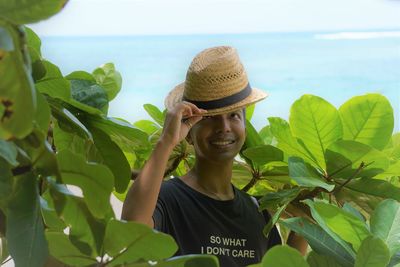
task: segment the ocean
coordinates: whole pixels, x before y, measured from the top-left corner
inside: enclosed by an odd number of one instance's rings
[[[288,119],[291,104],[303,94],[314,94],[322,97],[337,107],[353,96],[376,92],[384,95],[390,100],[395,112],[395,131],[399,131],[400,103],[400,30],[383,30],[364,32],[323,32],[275,33],[200,35],[150,36],[100,36],[96,37],[56,36],[42,38],[42,55],[59,66],[64,75],[77,70],[91,71],[103,63],[113,62],[123,78],[123,86],[118,96],[110,103],[109,116],[122,118],[131,122],[149,118],[142,105],[149,102],[163,109],[163,99],[173,87],[184,80],[187,68],[195,55],[205,48],[220,45],[228,45],[236,47],[245,66],[252,86],[266,91],[271,96],[257,105],[252,121],[258,130],[266,125],[268,117],[277,116]]]

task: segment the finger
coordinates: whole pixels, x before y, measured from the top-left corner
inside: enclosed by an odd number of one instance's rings
[[[181,102],[191,107],[193,111],[193,113],[197,114],[201,114],[207,112],[207,110],[202,109],[198,107],[194,104],[186,101]]]

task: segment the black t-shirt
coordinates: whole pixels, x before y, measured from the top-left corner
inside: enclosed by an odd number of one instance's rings
[[[156,208],[153,217],[155,228],[174,237],[180,249],[175,255],[198,254],[215,254],[219,259],[221,267],[245,266],[260,262],[267,249],[277,244],[281,244],[281,239],[275,226],[270,233],[268,239],[262,233],[263,229],[270,217],[267,213],[261,213],[252,198],[247,194],[234,187],[234,199],[225,201],[213,199],[193,189],[177,177],[163,182],[161,188]]]

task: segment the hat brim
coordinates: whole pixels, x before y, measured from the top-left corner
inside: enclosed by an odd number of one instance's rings
[[[219,108],[215,109],[207,109],[207,115],[217,115],[226,113],[232,111],[247,107],[248,106],[264,99],[269,96],[267,93],[261,90],[256,88],[252,88],[251,94],[242,100],[234,104]],[[176,104],[182,102],[182,100],[184,89],[184,83],[180,83],[182,84],[177,85],[174,89],[170,91],[164,102],[165,106],[168,110],[172,109]]]

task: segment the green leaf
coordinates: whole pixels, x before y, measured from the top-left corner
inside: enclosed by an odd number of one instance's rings
[[[42,63],[45,70],[45,76],[41,78],[40,82],[41,81],[42,81],[50,79],[63,79],[63,76],[58,66],[46,60],[41,60],[41,64]],[[68,86],[69,88],[69,83]]]
[[[23,175],[15,177],[16,181],[15,191],[9,205],[6,213],[7,217],[7,222],[6,237],[8,241],[9,252],[17,266],[23,266],[42,267],[47,259],[48,253],[48,248],[44,233],[44,228],[40,211],[39,195],[36,177],[30,172]]]
[[[164,116],[162,112],[155,106],[151,104],[144,104],[144,106],[143,106],[147,113],[161,126],[163,126],[164,122]]]
[[[273,141],[274,137],[271,131],[271,129],[270,125],[268,125],[264,127],[259,131],[259,136],[260,136],[264,143],[264,144],[271,145]]]
[[[246,120],[251,121],[252,118],[254,113],[255,108],[255,104],[254,104],[247,106],[245,110],[246,118]]]
[[[251,123],[250,121],[246,120],[246,138],[244,146],[245,148],[249,148],[257,146],[263,145],[263,141],[254,127]]]
[[[115,98],[121,89],[122,83],[122,78],[119,72],[115,70],[115,67],[113,63],[106,63],[101,66],[93,71],[93,75],[98,85],[99,84],[106,92],[108,97],[108,101],[110,101]]]
[[[295,188],[287,189],[283,189],[277,192],[270,192],[263,196],[260,200],[260,209],[272,208],[276,208],[275,209],[279,206],[286,204],[290,202],[297,197],[301,190],[301,188],[297,187],[293,187]]]
[[[289,119],[292,131],[294,136],[301,139],[304,144],[316,160],[316,164],[323,169],[326,169],[326,162],[324,154],[327,147],[342,137],[343,134],[342,129],[342,125],[339,114],[335,107],[323,99],[319,97],[311,95],[304,95],[292,105]]]
[[[357,251],[359,248],[363,239],[370,235],[367,224],[352,214],[345,211],[333,205],[321,202],[314,202],[313,209],[320,215],[322,219],[325,223],[332,231],[338,235],[344,240],[352,244],[355,251]]]
[[[392,256],[396,253],[400,251],[400,203],[394,200],[390,199],[386,199],[379,204],[376,208],[370,219],[371,231],[374,236],[378,237],[384,241],[387,245],[390,251],[390,256]]]
[[[303,160],[303,159],[295,157],[290,157],[288,161],[289,171],[289,176],[296,181],[299,186],[308,187],[320,187],[325,189],[328,191],[332,191],[335,186],[335,185],[327,183],[309,170]]]
[[[149,143],[148,139],[148,135],[144,132],[136,128],[130,124],[120,120],[113,118],[109,118],[97,116],[87,116],[85,119],[85,124],[90,126],[90,128],[98,128],[105,132],[120,146],[123,151],[130,152],[134,149],[136,153],[142,153],[151,149],[150,141]]]
[[[73,98],[77,101],[86,105],[100,110],[106,114],[108,109],[108,100],[106,91],[100,86],[90,81],[84,80],[70,80],[71,86],[71,94]]]
[[[85,201],[89,209],[94,216],[100,218],[105,217],[110,205],[109,200],[113,185],[113,176],[110,170],[106,167],[102,165],[93,163],[88,163],[81,157],[67,150],[57,153],[57,159],[59,164],[63,182],[67,184],[71,184],[80,187],[83,193]]]
[[[380,150],[384,148],[389,141],[393,130],[394,124],[393,110],[388,100],[383,96],[379,94],[368,94],[366,95],[353,97],[345,103],[339,108],[340,115],[343,122],[343,138],[349,140],[354,140]]]
[[[14,167],[18,165],[18,163],[16,159],[17,157],[17,148],[14,143],[10,142],[0,139],[0,157],[4,159],[11,165]]]
[[[389,251],[387,247],[383,241],[376,237],[370,236],[364,239],[358,251],[356,260],[355,267],[386,267],[389,262],[390,258]]]
[[[86,255],[80,252],[71,242],[68,238],[68,236],[62,233],[58,232],[54,232],[46,231],[46,237],[49,243],[50,254],[62,262],[74,266],[86,266],[98,263],[97,262],[96,259]]]
[[[383,198],[391,198],[400,201],[400,188],[397,187],[386,181],[376,179],[366,178],[362,178],[360,179],[355,179],[346,184],[345,186],[350,189],[354,191],[371,195]],[[338,180],[342,184],[346,181],[342,180]]]
[[[336,261],[342,265],[346,267],[353,267],[355,259],[354,252],[351,254],[339,243],[335,241],[332,237],[319,226],[311,223],[307,220],[303,218],[289,218],[281,221],[281,225],[282,224],[305,238],[312,249],[317,253],[321,255],[328,256]],[[312,265],[309,260],[310,266],[327,266],[325,265]],[[330,259],[326,261],[333,262]],[[315,261],[319,261],[316,258]]]
[[[48,18],[52,16],[57,13],[64,7],[68,0],[18,0],[13,1],[5,0],[0,0],[0,16],[5,18],[16,24],[27,24],[37,22]]]
[[[317,254],[315,251],[311,251],[308,255],[307,257],[307,261],[310,266],[311,267],[342,267],[342,265],[338,264],[335,260],[334,258],[324,255]]]
[[[41,108],[36,109],[35,120],[38,126],[41,130],[42,132],[47,134],[49,128],[50,120],[50,108],[45,98],[41,93],[37,93],[37,106]]]
[[[268,250],[264,256],[262,260],[262,266],[265,267],[277,266],[282,267],[294,267],[292,266],[301,267],[309,267],[308,263],[305,260],[297,250],[288,246],[277,245]]]
[[[65,76],[66,79],[71,80],[84,80],[92,82],[92,83],[96,83],[96,81],[92,74],[89,73],[85,71],[75,71]]]
[[[41,211],[43,218],[44,224],[46,229],[50,229],[56,231],[61,232],[67,227],[65,223],[59,217],[54,207],[53,201],[49,192],[49,190],[48,190],[40,197]]]
[[[172,237],[163,233],[154,230],[145,225],[139,223],[111,220],[108,224],[104,241],[104,249],[107,254],[114,258],[109,266],[114,266],[118,264],[131,263],[140,260],[150,260],[155,261],[172,256],[178,248]],[[150,247],[153,249],[148,249]]]
[[[126,190],[131,177],[131,169],[129,164],[126,158],[120,148],[112,140],[107,134],[97,128],[91,129],[96,147],[104,160],[104,164],[108,166],[112,172],[114,177],[114,184],[117,192],[122,193]]]
[[[57,98],[67,102],[71,98],[70,87],[70,82],[67,80],[63,78],[54,78],[50,79],[42,80],[35,84],[36,87],[40,93],[45,94],[53,98]]]
[[[13,176],[11,169],[11,166],[2,158],[0,158],[0,207],[4,207],[7,204],[9,196],[12,194]]]
[[[362,214],[355,208],[352,206],[347,202],[346,201],[343,205],[342,209],[349,213],[353,214],[355,216],[361,220],[365,222],[366,220]]]
[[[275,161],[283,161],[283,152],[279,149],[273,146],[269,145],[259,145],[261,146],[257,146],[248,148],[242,152],[246,157],[250,159],[255,163],[259,165],[264,165],[270,162]]]
[[[330,146],[326,152],[328,174],[334,178],[338,178],[363,177],[372,177],[386,170],[389,166],[389,160],[385,154],[366,145],[355,141],[339,140]],[[361,165],[368,165],[369,166],[363,167],[360,172],[358,169]]]
[[[355,255],[354,251],[350,245],[350,244],[346,242],[337,234],[333,231],[331,229],[325,220],[319,213],[315,206],[316,203],[308,199],[303,202],[306,204],[310,207],[310,210],[313,218],[324,231],[329,234],[329,236],[333,238],[336,242],[340,244],[340,246],[344,248],[348,254],[352,256],[354,260],[356,255]]]
[[[26,34],[26,36],[28,47],[30,53],[30,55],[32,50],[36,52],[37,55],[41,56],[41,41],[38,35],[30,28],[26,26],[24,27]],[[33,62],[41,58],[31,58],[32,63]]]
[[[146,120],[138,120],[140,121],[136,121],[133,125],[141,130],[145,132],[149,135],[151,135],[160,130],[161,129],[159,125],[158,125],[152,121]]]
[[[36,110],[36,93],[30,71],[30,61],[26,46],[22,37],[24,33],[22,28],[10,25],[0,20],[0,51],[1,55],[0,64],[0,73],[1,77],[0,82],[0,98],[3,112],[2,113],[0,128],[0,138],[5,139],[9,139],[14,137],[19,138],[23,138],[31,132],[33,127],[33,121]],[[5,0],[1,0],[0,5],[0,18],[6,8],[8,10],[9,1]]]
[[[81,123],[79,119],[72,114],[69,110],[65,108],[57,102],[51,101],[50,104],[52,115],[56,118],[58,126],[63,130],[70,133],[75,134],[76,134],[86,140],[87,139],[92,139],[92,135],[91,134],[86,127],[86,126]]]
[[[310,152],[300,145],[297,140],[292,134],[289,124],[284,120],[280,118],[275,117],[268,118],[270,124],[270,128],[271,132],[278,142],[278,147],[284,151],[284,152],[290,156],[296,156],[300,157],[304,159],[311,164],[316,165],[316,160]]]

